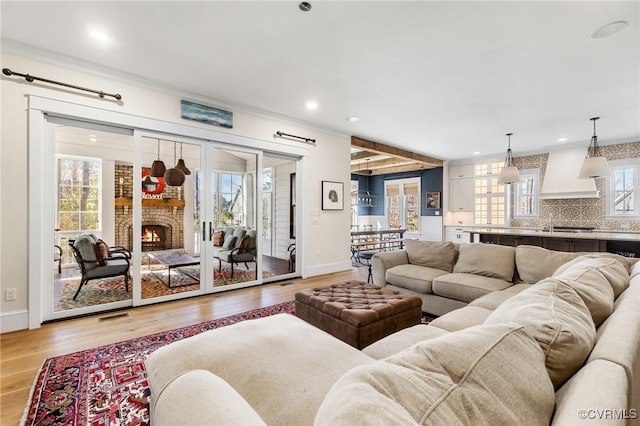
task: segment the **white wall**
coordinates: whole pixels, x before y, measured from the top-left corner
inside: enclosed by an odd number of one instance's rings
[[[80,71],[74,66],[64,67],[16,55],[2,54],[3,66],[20,72],[123,95],[121,103],[108,99],[100,99],[94,95],[45,84],[31,84],[17,78],[3,77],[0,83],[2,102],[1,106],[0,191],[0,276],[2,332],[27,327],[26,316],[28,306],[28,242],[29,238],[28,219],[28,124],[27,120],[28,94],[96,108],[160,120],[201,129],[212,134],[210,140],[220,133],[251,138],[248,142],[273,150],[286,150],[295,145],[307,153],[302,162],[303,194],[298,194],[298,207],[303,218],[301,234],[305,241],[302,259],[303,276],[349,269],[349,210],[325,212],[321,210],[321,180],[344,182],[347,194],[350,178],[350,141],[348,136],[338,136],[293,123],[227,108],[234,111],[234,129],[226,129],[180,119],[180,100],[184,98],[219,107],[226,106],[213,100],[199,98],[193,94],[182,96],[135,85],[112,76]],[[272,138],[276,130],[317,139],[315,146]],[[9,303],[3,299],[5,288],[17,288],[17,300]]]

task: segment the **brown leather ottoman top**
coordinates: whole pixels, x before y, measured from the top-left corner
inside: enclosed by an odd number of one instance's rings
[[[331,285],[304,290],[296,293],[295,298],[297,302],[303,303],[325,314],[340,320],[355,327],[361,327],[414,308],[421,308],[421,298],[357,281],[347,281]]]

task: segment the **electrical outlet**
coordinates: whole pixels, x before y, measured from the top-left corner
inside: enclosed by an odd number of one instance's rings
[[[17,292],[16,288],[10,288],[5,290],[5,301],[16,301],[17,299]]]

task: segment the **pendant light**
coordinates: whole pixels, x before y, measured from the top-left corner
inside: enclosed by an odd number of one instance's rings
[[[578,179],[595,178],[599,178],[611,176],[611,170],[605,157],[601,155],[599,146],[597,141],[596,128],[596,121],[601,117],[593,117],[589,119],[593,122],[593,126],[594,130],[586,156],[578,174]]]
[[[166,167],[164,163],[160,160],[160,141],[158,138],[157,143],[157,160],[154,160],[151,167],[150,174],[153,177],[163,177],[166,171]]]
[[[513,161],[512,152],[510,145],[510,138],[514,133],[507,133],[506,136],[508,136],[508,148],[506,156],[504,165],[500,173],[498,180],[498,184],[505,184],[516,183],[520,181],[520,175],[517,167],[513,165]]]
[[[186,177],[184,172],[179,169],[174,167],[167,170],[164,174],[165,183],[170,186],[181,186],[184,182]],[[176,144],[174,141],[174,162],[176,159]]]
[[[187,168],[183,159],[182,147],[183,143],[180,143],[180,159],[179,159],[177,164],[176,164],[175,168],[180,170],[186,175],[190,175],[191,171]]]

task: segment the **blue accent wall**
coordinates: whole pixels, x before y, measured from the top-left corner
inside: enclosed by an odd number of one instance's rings
[[[415,171],[373,176],[364,176],[356,174],[351,174],[351,180],[358,181],[359,190],[367,190],[374,194],[379,196],[376,206],[372,207],[367,207],[359,206],[358,215],[384,215],[384,185],[385,181],[390,180],[421,177],[421,216],[436,216],[437,211],[441,217],[442,213],[443,167],[438,168],[428,169]],[[441,209],[426,209],[426,192],[439,192],[441,197]]]

